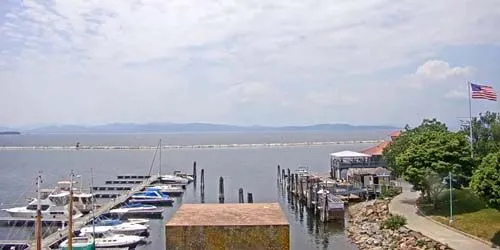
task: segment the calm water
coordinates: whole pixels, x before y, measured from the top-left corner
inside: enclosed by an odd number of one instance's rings
[[[238,201],[238,188],[243,188],[245,192],[253,192],[254,202],[279,202],[288,218],[291,228],[291,249],[356,249],[347,240],[342,226],[334,224],[328,225],[318,224],[301,208],[295,204],[290,204],[279,192],[276,182],[276,167],[279,163],[282,168],[296,169],[300,165],[308,165],[313,172],[328,172],[329,153],[342,150],[359,150],[373,145],[370,144],[354,144],[305,147],[275,148],[190,149],[171,149],[163,151],[163,171],[181,170],[188,172],[192,172],[192,161],[197,160],[199,170],[205,168],[205,203],[218,203],[218,177],[223,176],[225,180],[225,202],[230,203]],[[108,151],[104,150],[86,151],[0,151],[0,166],[2,170],[0,196],[1,208],[10,207],[12,203],[26,204],[26,198],[33,195],[36,171],[43,171],[44,187],[52,187],[58,180],[67,179],[71,169],[83,176],[83,186],[89,186],[90,169],[94,168],[94,184],[99,185],[119,174],[147,174],[154,152],[149,150],[133,151]],[[0,137],[0,146],[57,145],[73,145],[76,140],[88,145],[155,145],[160,138],[172,145],[283,142],[323,141],[375,139],[383,139],[388,131],[372,131],[361,134],[355,133],[259,133],[241,134],[235,133],[213,134],[197,134],[95,135],[32,135]],[[139,249],[163,249],[164,235],[163,225],[172,215],[181,203],[200,203],[199,190],[190,185],[181,199],[177,200],[173,208],[167,208],[163,220],[154,220],[150,222],[152,230],[150,239],[153,243]],[[20,228],[4,228],[0,229],[0,239],[25,239],[31,236],[31,231]]]

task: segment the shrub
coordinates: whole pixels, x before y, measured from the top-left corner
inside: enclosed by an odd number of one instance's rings
[[[405,225],[406,225],[406,218],[402,216],[398,215],[391,215],[390,217],[385,220],[382,224],[382,228],[388,228],[386,229],[396,230]]]
[[[380,198],[392,198],[398,195],[399,193],[398,189],[394,188],[395,187],[386,186],[382,186]]]

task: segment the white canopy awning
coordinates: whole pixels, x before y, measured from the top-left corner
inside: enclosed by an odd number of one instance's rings
[[[349,151],[341,151],[339,152],[338,152],[330,154],[331,157],[340,158],[355,158],[370,157],[371,155],[366,154],[357,152]]]

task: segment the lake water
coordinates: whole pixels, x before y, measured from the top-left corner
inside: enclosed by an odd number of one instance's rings
[[[193,160],[198,162],[198,171],[205,168],[205,203],[218,203],[218,180],[221,175],[225,179],[225,203],[238,203],[238,189],[253,193],[254,202],[279,202],[290,223],[292,249],[356,249],[347,240],[343,226],[335,224],[323,225],[308,217],[304,210],[295,205],[288,204],[287,199],[280,194],[276,182],[276,168],[278,164],[283,168],[294,170],[300,165],[304,165],[316,172],[329,172],[329,154],[340,150],[360,150],[374,145],[369,143],[357,144],[329,145],[302,147],[274,147],[207,149],[171,149],[163,150],[163,172],[170,172],[176,169],[191,173]],[[103,185],[105,180],[112,179],[119,174],[147,174],[154,154],[154,150],[82,150],[60,151],[0,150],[1,185],[0,196],[1,209],[26,203],[28,197],[34,196],[35,178],[38,171],[42,171],[44,180],[43,187],[50,188],[59,180],[67,179],[71,170],[82,176],[82,186],[89,186],[91,169],[94,169],[94,185]],[[160,138],[165,144],[177,145],[251,143],[296,142],[358,140],[385,139],[389,131],[382,130],[344,133],[309,132],[283,133],[222,133],[184,134],[131,134],[97,135],[40,135],[0,136],[0,146],[31,146],[35,145],[54,146],[74,145],[77,140],[85,145],[145,145],[154,146]],[[174,207],[166,209],[163,220],[154,220],[150,222],[152,232],[149,238],[153,243],[137,249],[164,249],[164,224],[182,203],[200,203],[199,190],[190,185],[182,198],[177,200]],[[33,235],[30,229],[0,227],[0,239],[27,239]]]

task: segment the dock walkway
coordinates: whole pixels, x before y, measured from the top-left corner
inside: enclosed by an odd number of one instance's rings
[[[140,191],[146,187],[146,186],[150,185],[155,181],[159,179],[159,175],[154,175],[144,180],[139,184],[135,186],[129,191],[123,195],[119,196],[116,198],[105,204],[96,211],[95,212],[96,217],[101,215],[105,213],[111,209],[125,202],[135,193]],[[46,237],[42,241],[42,249],[50,249],[54,245],[64,240],[68,235],[68,230],[61,230],[63,231],[56,232]],[[73,229],[74,231],[78,230],[83,227],[87,224],[92,220],[92,214],[88,214],[83,217],[74,220],[73,225]]]
[[[389,209],[391,213],[402,215],[407,218],[407,227],[412,230],[417,231],[428,237],[441,243],[446,244],[450,247],[456,250],[480,250],[493,249],[492,247],[484,243],[466,236],[433,222],[417,213],[416,202],[419,196],[419,192],[412,192],[410,186],[404,185],[402,193],[393,199],[389,205]]]

